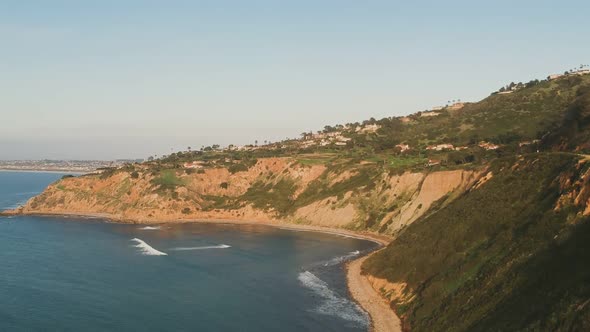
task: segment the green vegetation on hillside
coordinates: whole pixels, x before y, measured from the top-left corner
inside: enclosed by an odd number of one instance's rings
[[[181,186],[185,183],[181,179],[177,177],[175,170],[162,170],[157,177],[152,180],[152,183],[160,189],[165,190],[174,190],[177,186]]]
[[[345,125],[327,126],[316,134],[304,132],[301,140],[291,139],[259,146],[251,145],[239,148],[235,147],[222,148],[216,145],[196,151],[177,152],[151,162],[181,169],[183,162],[200,161],[206,167],[226,167],[234,172],[247,170],[258,158],[277,157],[293,157],[303,165],[324,164],[343,157],[353,161],[364,161],[381,162],[399,170],[423,166],[428,159],[440,160],[442,165],[484,164],[494,158],[516,154],[550,149],[555,139],[547,139],[564,134],[560,130],[565,123],[576,130],[568,132],[568,136],[577,135],[577,140],[570,140],[570,148],[575,148],[579,142],[585,151],[590,151],[590,147],[585,147],[582,138],[590,138],[585,128],[587,123],[584,107],[590,103],[584,96],[590,85],[590,75],[581,76],[575,75],[552,80],[534,80],[526,84],[518,85],[519,89],[509,94],[493,94],[479,102],[465,103],[463,107],[457,109],[449,107],[428,114],[420,112],[404,117],[390,117],[377,120],[372,118],[361,123],[350,123]],[[461,151],[443,150],[426,150],[427,145],[451,144],[455,147],[461,147]],[[500,148],[493,151],[487,151],[479,146],[480,142],[496,143]],[[398,144],[408,144],[409,150],[400,153]],[[376,130],[358,130],[376,125]]]
[[[479,188],[467,193],[436,213],[414,223],[384,250],[366,261],[363,271],[396,282],[407,282],[409,290],[416,295],[409,303],[393,303],[394,308],[403,316],[406,329],[417,331],[510,331],[526,329],[537,330],[580,330],[590,324],[590,306],[586,305],[590,295],[590,266],[585,263],[590,258],[589,241],[580,246],[590,234],[589,221],[579,215],[579,208],[570,203],[556,210],[557,200],[572,189],[565,185],[569,179],[576,180],[587,168],[578,166],[578,157],[566,154],[534,154],[519,158],[507,158],[494,161],[490,168],[494,176]]]

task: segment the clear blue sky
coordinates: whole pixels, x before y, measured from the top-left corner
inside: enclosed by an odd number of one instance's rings
[[[304,131],[320,129],[327,125],[412,113],[457,98],[470,101],[479,100],[505,83],[542,77],[590,62],[590,1],[324,1],[320,0],[274,1],[108,1],[52,1],[0,0],[0,159],[81,158],[105,159],[159,155],[175,150],[212,144],[241,144],[292,137]]]

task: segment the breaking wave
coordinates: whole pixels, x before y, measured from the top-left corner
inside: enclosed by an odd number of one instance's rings
[[[186,251],[197,250],[216,249],[221,249],[230,248],[231,246],[223,244],[219,244],[221,245],[206,246],[194,247],[180,247],[172,248],[169,250],[180,251]]]
[[[42,193],[39,191],[32,191],[30,192],[23,192],[12,194],[15,196],[19,196],[32,195],[36,195]]]
[[[152,247],[148,244],[142,240],[137,238],[133,238],[131,241],[137,242],[137,246],[136,244],[135,247],[139,248],[142,253],[142,254],[146,255],[157,256],[167,255],[167,253],[162,252]]]
[[[359,255],[361,251],[356,250],[345,255],[336,257],[329,260],[322,264],[324,266],[333,266],[349,260]]]
[[[1,210],[8,209],[16,209],[26,204],[29,199],[29,198],[18,197],[13,197],[13,198],[0,201],[0,208]]]
[[[160,228],[160,226],[147,226],[139,228],[141,230],[159,230]]]
[[[298,275],[298,280],[307,288],[311,290],[322,298],[322,302],[316,309],[317,312],[322,314],[340,317],[340,318],[357,323],[365,327],[369,325],[369,319],[367,314],[356,304],[339,295],[329,288],[328,284],[309,271],[304,271]]]

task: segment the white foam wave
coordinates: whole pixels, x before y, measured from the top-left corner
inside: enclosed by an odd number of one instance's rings
[[[337,265],[345,261],[347,261],[354,257],[359,255],[361,251],[356,250],[345,255],[333,258],[324,263],[323,262],[323,266],[332,266]]]
[[[339,295],[328,287],[329,285],[309,271],[304,271],[298,275],[299,281],[307,288],[311,290],[323,299],[322,303],[316,309],[317,312],[322,314],[340,317],[340,318],[357,323],[365,327],[368,326],[369,319],[367,314],[356,304]]]
[[[138,229],[142,230],[159,230],[160,228],[160,226],[146,226]]]
[[[26,192],[16,193],[12,195],[17,196],[34,195],[39,194],[42,192],[36,191],[32,191],[30,192]]]
[[[1,203],[2,208],[0,209],[16,209],[20,207],[25,205],[27,203],[28,199],[24,199],[23,201],[21,198],[21,200],[9,202],[8,203],[5,201]]]
[[[212,249],[221,249],[230,248],[231,246],[223,244],[219,244],[221,245],[206,246],[194,247],[180,247],[172,248],[169,250],[180,251],[201,250]]]
[[[359,238],[354,236],[343,234],[337,234],[340,236],[346,238],[358,239]]]
[[[167,253],[162,252],[152,247],[144,241],[140,239],[136,238],[132,238],[134,239],[130,240],[138,243],[135,247],[139,248],[142,253],[142,254],[146,255],[157,256],[167,255]]]

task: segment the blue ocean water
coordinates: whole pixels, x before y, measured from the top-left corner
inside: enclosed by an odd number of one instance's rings
[[[375,248],[376,244],[362,240],[318,233],[293,231],[263,226],[208,224],[161,225],[153,227],[109,223],[99,220],[18,216],[14,217],[0,217],[0,331],[368,331],[368,317],[350,298],[346,288],[343,261]],[[0,209],[15,207],[42,190],[48,184],[60,178],[62,174],[0,172]]]

